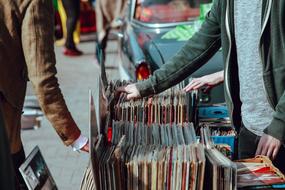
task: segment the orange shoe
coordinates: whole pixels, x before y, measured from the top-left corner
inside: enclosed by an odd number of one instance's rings
[[[67,56],[80,56],[84,53],[76,48],[72,49],[65,48],[63,52],[64,55]]]

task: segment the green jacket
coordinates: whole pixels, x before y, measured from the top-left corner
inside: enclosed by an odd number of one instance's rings
[[[157,71],[146,81],[136,84],[142,96],[160,92],[180,82],[190,75],[203,65],[222,47],[223,51],[225,85],[225,96],[233,123],[236,127],[240,127],[241,123],[241,102],[239,96],[239,84],[237,58],[236,46],[234,36],[234,0],[215,0],[211,10],[206,17],[201,29],[189,40],[179,52]],[[275,110],[271,124],[264,130],[265,133],[279,139],[284,143],[285,137],[285,43],[285,0],[263,0],[262,15],[262,33],[260,37],[260,44],[259,48],[263,66],[263,70],[264,84],[268,100],[273,109]]]

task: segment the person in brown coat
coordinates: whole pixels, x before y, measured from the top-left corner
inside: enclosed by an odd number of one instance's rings
[[[75,150],[87,149],[88,145],[87,141],[88,139],[82,136],[80,131],[72,117],[67,107],[59,86],[56,76],[57,71],[55,65],[54,41],[53,37],[54,33],[53,22],[53,10],[52,1],[48,0],[0,0],[0,72],[0,108],[2,109],[4,121],[10,146],[10,150],[16,175],[17,184],[22,183],[18,169],[25,157],[20,134],[21,128],[20,124],[22,111],[28,78],[33,86],[41,107],[44,113],[53,126],[63,142],[67,146],[72,145]]]

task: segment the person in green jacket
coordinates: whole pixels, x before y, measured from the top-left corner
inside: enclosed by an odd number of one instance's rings
[[[281,163],[285,154],[285,150],[283,145],[285,140],[285,24],[284,20],[285,12],[285,0],[276,1],[270,0],[255,0],[251,1],[243,0],[215,0],[211,9],[208,13],[199,31],[183,46],[181,50],[164,65],[159,69],[147,80],[135,84],[131,84],[118,90],[126,93],[128,99],[143,97],[158,93],[178,83],[186,78],[202,66],[222,47],[224,66],[224,78],[225,96],[232,122],[239,132],[238,152],[239,158],[244,158],[253,157],[256,155],[264,155],[270,157],[281,171],[285,172],[285,163]]]

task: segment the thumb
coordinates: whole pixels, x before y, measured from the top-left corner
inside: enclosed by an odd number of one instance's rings
[[[88,142],[80,149],[83,151],[88,153],[89,151],[89,142]]]

